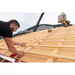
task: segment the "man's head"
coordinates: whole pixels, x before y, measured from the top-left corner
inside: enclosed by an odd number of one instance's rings
[[[10,20],[8,23],[10,24],[10,27],[14,33],[18,28],[20,28],[20,23],[19,25],[18,21],[14,20]]]

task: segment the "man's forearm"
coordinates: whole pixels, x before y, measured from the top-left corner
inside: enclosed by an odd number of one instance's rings
[[[10,46],[12,47],[8,47],[11,52],[18,55],[19,52],[18,52],[14,46]]]
[[[14,46],[15,45],[19,45],[23,47],[26,47],[26,45],[24,45],[28,43],[22,42],[24,43],[13,41]]]
[[[15,54],[19,57],[22,57],[24,55],[21,53],[19,53],[13,44],[13,42],[11,38],[5,38],[5,41],[10,51]]]
[[[19,45],[21,43],[19,42],[13,41],[14,46],[15,45]]]
[[[8,47],[9,49],[12,53],[17,55],[17,57],[22,57],[24,54],[18,52],[14,46],[10,46],[12,47]]]

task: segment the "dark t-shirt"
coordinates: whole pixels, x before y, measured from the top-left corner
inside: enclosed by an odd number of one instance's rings
[[[12,30],[10,27],[8,22],[6,22],[0,21],[0,36],[4,36],[5,38],[9,37],[7,38],[12,38],[12,33],[13,35]]]

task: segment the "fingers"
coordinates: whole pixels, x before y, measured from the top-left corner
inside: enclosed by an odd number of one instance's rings
[[[26,47],[25,43],[23,43],[19,44],[23,47]]]
[[[20,45],[23,47],[26,47],[26,45],[24,44]]]
[[[21,58],[24,54],[24,52],[21,52]]]
[[[20,54],[16,57],[21,58],[24,54],[24,52],[23,52],[19,53]]]

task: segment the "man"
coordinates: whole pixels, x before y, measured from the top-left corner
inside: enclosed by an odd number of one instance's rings
[[[9,22],[0,21],[0,37],[1,35],[4,39],[7,45],[9,50],[13,53],[17,55],[18,58],[19,56],[19,58],[23,56],[25,54],[23,53],[18,52],[14,45],[19,45],[23,47],[24,45],[25,47],[25,43],[23,43],[17,42],[12,40],[12,36],[13,32],[15,32],[20,26],[18,22],[19,21],[14,20],[10,20]]]

